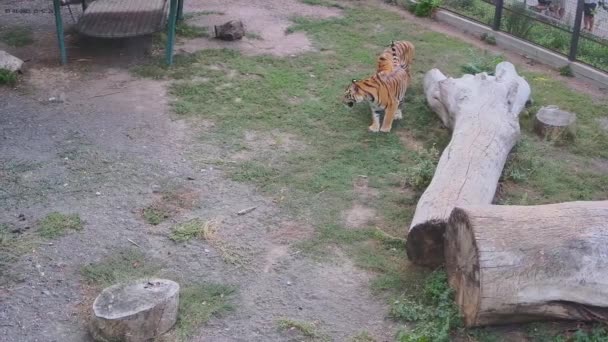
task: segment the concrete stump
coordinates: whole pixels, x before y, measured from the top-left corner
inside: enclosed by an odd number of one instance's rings
[[[96,341],[113,341],[136,342],[148,341],[163,334],[173,327],[177,319],[179,299],[179,284],[170,280],[160,279],[143,279],[132,283],[115,285],[104,289],[96,299],[93,305],[93,318],[91,324],[91,334]]]
[[[573,139],[575,135],[575,129],[576,115],[572,113],[561,110],[556,106],[547,106],[540,109],[536,115],[535,119],[534,128],[535,132],[542,138],[552,141],[569,139]]]
[[[218,26],[214,26],[215,37],[219,39],[230,41],[239,40],[245,35],[245,31],[243,23],[239,20],[233,20]]]

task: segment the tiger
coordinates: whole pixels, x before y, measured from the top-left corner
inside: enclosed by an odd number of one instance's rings
[[[415,55],[415,46],[410,41],[392,41],[389,47],[384,50],[378,58],[377,63],[377,72],[389,72],[398,66],[409,71]],[[392,58],[388,59],[390,55]]]
[[[387,72],[379,72],[364,80],[353,80],[344,92],[343,103],[349,107],[353,107],[355,103],[369,101],[372,113],[372,123],[369,127],[369,131],[374,132],[383,132],[387,133],[391,131],[392,125],[394,119],[401,119],[403,115],[398,105],[403,101],[408,86],[410,82],[410,75],[406,68],[395,67],[393,71]],[[381,127],[380,125],[380,117],[383,111],[385,114]]]

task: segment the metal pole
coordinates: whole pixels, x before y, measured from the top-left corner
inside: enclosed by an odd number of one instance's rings
[[[56,24],[56,30],[59,47],[61,59],[61,64],[66,66],[67,62],[67,55],[65,46],[63,24],[61,14],[60,0],[53,0],[54,11]]]
[[[183,20],[183,10],[184,0],[179,0],[178,3],[178,10],[177,19],[179,20]]]
[[[582,19],[584,6],[584,0],[578,0],[575,17],[575,21],[574,23],[572,37],[570,45],[570,51],[568,57],[569,60],[572,61],[576,60],[577,50],[578,50],[578,46],[580,35]]]
[[[166,61],[168,66],[172,65],[173,61],[173,50],[175,38],[176,24],[177,14],[178,0],[170,0],[170,7],[168,28],[166,50]]]
[[[502,12],[504,1],[502,0],[495,0],[495,12],[493,25],[492,29],[495,31],[499,31],[501,22]]]

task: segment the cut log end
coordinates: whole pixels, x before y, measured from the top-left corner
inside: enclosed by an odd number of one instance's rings
[[[142,342],[155,338],[168,331],[176,323],[179,298],[179,285],[173,281],[162,279],[145,279],[131,283],[114,285],[103,290],[101,294],[97,297],[93,305],[93,317],[90,327],[91,334],[96,341],[109,341]]]
[[[406,245],[406,251],[409,260],[418,265],[429,267],[438,267],[442,265],[444,261],[444,241],[443,237],[446,227],[446,222],[442,220],[430,220],[412,227],[408,234]]]
[[[446,268],[450,285],[455,289],[455,298],[467,327],[528,322],[545,320],[608,321],[608,280],[605,276],[608,269],[608,262],[605,257],[608,253],[608,237],[605,233],[608,226],[608,201],[593,202],[574,202],[533,206],[514,206],[482,205],[458,207],[452,211],[446,230],[445,241]]]
[[[473,230],[468,219],[466,214],[463,210],[456,208],[452,213],[445,236],[445,249],[446,269],[449,277],[448,279],[449,283],[456,291],[455,298],[458,306],[463,314],[466,326],[471,326],[475,324],[480,301],[480,286],[478,252]]]
[[[535,132],[541,137],[547,140],[555,141],[572,140],[575,136],[575,129],[576,115],[572,113],[561,110],[557,107],[553,106],[547,106],[540,109],[536,115],[534,127]]]

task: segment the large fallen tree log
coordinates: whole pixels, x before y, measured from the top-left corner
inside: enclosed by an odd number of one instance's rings
[[[518,116],[529,98],[530,88],[527,82],[519,76],[511,63],[503,62],[496,66],[496,76],[489,76],[485,73],[474,75],[465,75],[459,79],[447,78],[437,69],[430,70],[425,76],[424,87],[428,104],[438,115],[446,127],[452,130],[452,138],[440,157],[433,179],[419,200],[409,231],[406,246],[408,258],[416,264],[434,267],[443,264],[443,236],[448,218],[455,205],[480,204],[489,204],[493,200],[498,182],[509,152],[519,139],[520,133]]]
[[[608,201],[595,202],[578,202],[533,206],[501,206],[493,205],[457,207],[452,212],[447,229],[445,250],[447,271],[450,284],[456,291],[456,299],[467,327],[500,324],[517,323],[536,320],[561,319],[608,322]]]

